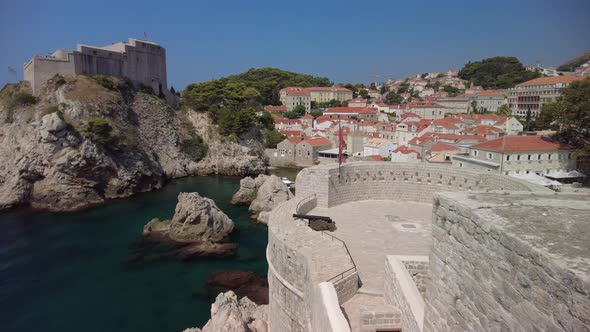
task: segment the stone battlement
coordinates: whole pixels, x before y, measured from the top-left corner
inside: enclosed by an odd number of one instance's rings
[[[410,163],[384,163],[360,162],[343,165],[339,174],[338,165],[325,165],[308,168],[301,171],[296,180],[297,194],[295,198],[284,203],[273,210],[270,215],[267,259],[269,264],[270,308],[270,331],[313,331],[317,320],[313,313],[320,305],[326,305],[331,301],[320,301],[316,295],[319,283],[326,282],[333,276],[350,269],[352,265],[352,257],[364,257],[353,250],[351,257],[343,246],[329,237],[308,227],[304,221],[292,218],[298,206],[305,212],[330,211],[334,207],[360,201],[378,201],[383,203],[400,201],[432,203],[434,193],[464,191],[483,192],[497,190],[548,192],[545,188],[505,176],[454,169],[448,166]],[[370,276],[372,269],[362,271],[371,262],[363,262],[361,270],[332,281],[340,306],[352,299],[363,283],[362,275]],[[410,280],[417,284],[416,293],[422,296],[429,291],[426,285],[431,283],[429,274],[425,272],[429,264],[417,258],[400,265],[413,272]],[[377,318],[373,309],[373,319],[369,320],[372,325],[390,329],[395,320]],[[412,236],[418,238],[431,230],[418,224],[412,224],[419,231]],[[354,244],[349,242],[368,240],[363,233],[357,233],[356,237],[348,238],[347,243],[349,247]],[[380,299],[385,306],[384,294],[371,290],[364,293]],[[383,313],[384,317],[399,317],[399,309],[392,308],[390,313]],[[364,222],[358,219],[352,221],[339,218],[335,223],[344,227],[347,222]],[[340,312],[332,308],[325,308],[319,312]],[[381,280],[379,275],[368,283],[373,286],[375,280]],[[379,236],[388,236],[386,228]],[[393,221],[397,228],[403,226],[398,222]],[[359,313],[359,317],[369,317],[364,313]],[[352,316],[348,313],[349,324]],[[379,268],[384,268],[381,260]],[[391,325],[374,325],[378,323]]]

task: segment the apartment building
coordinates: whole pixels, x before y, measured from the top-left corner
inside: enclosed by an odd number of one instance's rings
[[[522,116],[526,116],[529,109],[533,118],[538,116],[544,104],[551,102],[561,95],[561,90],[573,82],[580,79],[580,77],[572,76],[556,76],[554,77],[543,77],[531,80],[517,85],[508,91],[508,103],[513,115]]]

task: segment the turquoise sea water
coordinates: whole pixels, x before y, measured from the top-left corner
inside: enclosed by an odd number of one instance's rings
[[[205,282],[211,272],[232,269],[250,270],[265,277],[267,270],[265,251],[267,240],[267,227],[250,222],[246,207],[231,206],[227,203],[239,186],[239,178],[215,176],[186,178],[173,181],[159,191],[140,194],[128,199],[114,201],[102,206],[74,213],[43,213],[27,211],[16,211],[0,215],[0,331],[136,331],[149,332],[180,331],[185,328],[204,325],[210,315],[210,306],[217,294],[206,289]],[[230,241],[240,244],[235,256],[221,258],[199,258],[184,262],[168,254],[161,248],[147,248],[136,242],[146,222],[156,217],[163,219],[172,217],[180,191],[197,191],[202,195],[214,199],[216,203],[237,225]],[[278,171],[293,180],[296,171]]]

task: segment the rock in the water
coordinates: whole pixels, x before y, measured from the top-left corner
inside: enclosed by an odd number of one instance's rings
[[[244,178],[240,180],[240,189],[233,196],[230,203],[236,205],[247,205],[251,203],[256,197],[258,190],[266,180],[268,176],[262,174],[255,178],[249,177]]]
[[[170,223],[169,233],[171,238],[175,240],[193,241],[216,242],[221,240],[233,231],[234,225],[230,218],[218,208],[212,199],[200,196],[196,191],[192,193],[181,193],[179,194],[174,216]]]
[[[256,197],[252,202],[248,210],[259,220],[257,221],[267,224],[268,222],[268,213],[262,213],[265,212],[269,212],[279,204],[293,198],[293,195],[289,188],[284,184],[280,178],[274,175],[271,175],[266,178],[264,183],[260,187],[257,192]]]
[[[185,259],[192,256],[200,256],[212,254],[224,254],[234,249],[237,245],[229,243],[219,243],[233,231],[234,227],[233,221],[224,213],[218,208],[213,200],[205,197],[200,196],[197,192],[187,193],[182,192],[178,196],[178,202],[172,220],[161,221],[157,218],[153,219],[144,226],[143,235],[154,240],[171,241],[187,244],[178,250],[178,254]]]
[[[194,328],[186,329],[185,332],[196,332],[200,331],[205,332],[217,332],[221,331],[230,332],[268,332],[268,305],[258,306],[246,297],[239,300],[234,292],[230,291],[225,293],[220,293],[217,297],[211,308],[211,318],[202,329]]]
[[[234,270],[211,273],[207,280],[207,285],[210,286],[220,287],[226,290],[231,290],[235,292],[240,296],[245,296],[247,297],[257,304],[268,304],[268,283],[266,279],[260,277],[254,273],[249,271]]]

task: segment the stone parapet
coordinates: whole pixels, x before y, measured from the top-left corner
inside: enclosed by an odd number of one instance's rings
[[[590,325],[590,226],[590,195],[531,193],[497,193],[439,193],[434,200],[434,215],[432,225],[433,243],[429,263],[431,282],[427,288],[424,331],[590,331]]]

